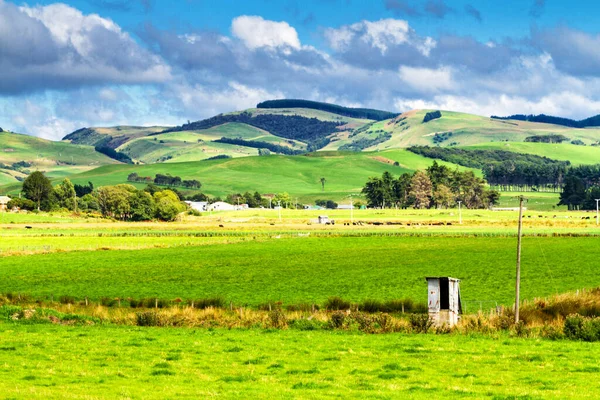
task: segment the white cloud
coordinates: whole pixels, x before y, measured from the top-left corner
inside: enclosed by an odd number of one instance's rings
[[[279,22],[266,20],[259,16],[248,16],[244,15],[233,19],[231,29],[233,35],[243,41],[246,46],[252,50],[260,48],[285,48],[300,49],[301,45],[296,30],[285,21]]]
[[[436,41],[430,37],[419,37],[409,25],[408,21],[393,19],[383,19],[376,21],[370,21],[364,20],[355,24],[343,26],[337,29],[330,28],[325,31],[325,37],[328,41],[330,46],[337,51],[345,51],[351,46],[354,39],[357,39],[379,50],[382,54],[386,54],[390,47],[401,45],[409,45],[415,47],[419,52],[425,56],[429,55],[431,51],[436,45]]]
[[[178,103],[183,115],[191,119],[198,119],[207,118],[222,113],[256,107],[258,103],[266,99],[285,98],[284,94],[279,91],[269,91],[265,89],[252,87],[236,82],[230,82],[226,88],[213,88],[199,84],[193,85],[182,83],[174,85],[170,89],[171,92],[177,93],[177,96],[170,99],[171,102]]]
[[[407,85],[420,91],[427,92],[437,92],[445,90],[456,89],[456,84],[453,80],[452,72],[449,67],[441,67],[437,69],[419,68],[405,66],[401,66],[399,70],[400,79]]]

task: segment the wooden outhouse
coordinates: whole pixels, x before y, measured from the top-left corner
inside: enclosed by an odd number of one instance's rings
[[[459,284],[460,280],[452,277],[427,277],[428,291],[428,312],[431,319],[436,326],[448,325],[453,326],[459,321],[462,311],[462,307]]]

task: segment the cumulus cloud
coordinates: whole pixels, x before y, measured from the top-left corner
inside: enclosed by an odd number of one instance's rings
[[[419,37],[409,25],[407,21],[394,19],[383,19],[376,21],[370,21],[364,20],[358,23],[343,26],[337,29],[330,28],[325,31],[325,36],[328,41],[330,46],[335,50],[342,52],[348,50],[358,41],[378,50],[384,55],[391,47],[402,45],[407,45],[413,47],[419,51],[422,55],[427,56],[436,43],[431,37]]]
[[[32,7],[17,7],[11,3],[0,2],[0,70],[0,93],[11,94],[50,89],[61,89],[89,84],[124,83],[145,83],[164,82],[170,78],[170,69],[160,58],[139,46],[131,37],[112,21],[94,14],[84,15],[78,10],[63,4]]]
[[[244,16],[236,17],[232,22],[231,30],[233,35],[243,41],[246,46],[252,50],[260,48],[286,48],[299,49],[301,45],[296,30],[286,22],[278,22],[266,20],[259,16]]]
[[[600,36],[578,31],[565,27],[532,29],[529,37],[519,41],[509,39],[481,41],[474,37],[452,34],[422,35],[403,19],[365,20],[320,31],[325,44],[323,48],[303,45],[294,27],[283,21],[270,21],[258,16],[240,16],[232,21],[230,34],[188,29],[168,30],[147,23],[136,31],[139,44],[113,21],[98,15],[86,15],[71,7],[61,4],[33,7],[18,7],[0,1],[0,97],[0,126],[55,139],[81,126],[128,124],[172,124],[209,117],[215,114],[252,107],[264,99],[288,97],[334,102],[339,104],[405,111],[411,108],[440,108],[484,114],[546,113],[579,118],[598,113],[600,98],[600,52]],[[391,11],[409,13],[405,1],[389,0],[385,6]],[[464,12],[476,19],[482,18],[478,10],[467,6]],[[447,3],[431,1],[432,7]],[[440,17],[451,11],[437,11]]]
[[[593,35],[577,30],[572,29],[565,26],[560,27],[545,29],[534,29],[532,32],[531,43],[538,49],[549,54],[558,68],[570,74],[579,75],[600,76],[600,34]]]
[[[454,89],[457,84],[453,81],[451,68],[446,67],[442,67],[438,69],[418,68],[402,66],[399,71],[400,78],[406,85],[424,92],[436,92]]]

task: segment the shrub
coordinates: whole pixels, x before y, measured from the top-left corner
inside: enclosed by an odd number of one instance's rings
[[[207,298],[197,299],[193,301],[193,307],[196,308],[201,309],[205,309],[210,307],[217,308],[225,308],[226,306],[226,301],[221,297],[210,297],[212,298]]]
[[[321,328],[322,328],[322,324],[320,322],[313,319],[305,319],[304,318],[300,319],[294,320],[289,323],[290,328],[297,329],[303,331],[308,331],[317,330]]]
[[[335,312],[331,315],[329,323],[332,328],[337,328],[337,329],[341,328],[344,324],[347,315],[344,312],[338,311],[336,312]]]
[[[337,296],[333,296],[328,298],[324,305],[324,308],[328,310],[345,310],[350,309],[351,305],[349,301],[346,301],[341,298]]]
[[[575,340],[581,340],[591,342],[600,341],[600,318],[587,318],[577,314],[566,317],[564,325],[563,332],[568,339]]]
[[[360,311],[371,312],[371,313],[384,311],[386,309],[384,304],[380,301],[376,300],[365,300],[360,304],[359,304],[358,308]]]
[[[142,312],[136,313],[136,324],[139,326],[160,326],[160,321],[158,313],[157,313],[153,311],[145,311],[147,312]]]
[[[268,315],[270,324],[270,327],[275,328],[282,329],[287,327],[287,320],[285,314],[279,309],[275,309],[271,311],[270,311]]]
[[[433,321],[430,319],[428,314],[411,314],[409,317],[409,322],[411,327],[414,332],[419,333],[427,333],[433,325]]]

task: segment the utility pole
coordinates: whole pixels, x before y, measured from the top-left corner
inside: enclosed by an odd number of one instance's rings
[[[516,278],[515,301],[515,323],[519,323],[520,292],[520,284],[521,262],[521,253],[522,231],[523,205],[524,197],[519,195],[519,210],[518,233],[517,255],[516,272]]]
[[[457,202],[459,206],[459,224],[462,224],[462,214],[461,205],[462,201],[457,201]]]
[[[600,223],[599,209],[599,205],[600,199],[595,199],[596,203],[596,224],[599,225]]]

